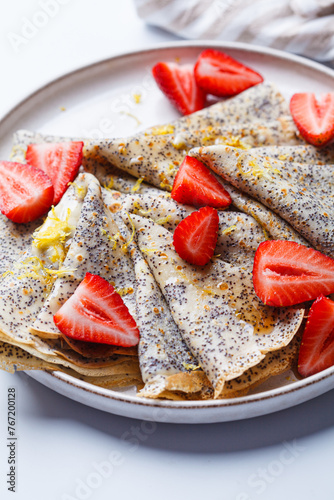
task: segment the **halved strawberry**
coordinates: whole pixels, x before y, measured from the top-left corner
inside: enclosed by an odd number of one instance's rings
[[[318,251],[292,241],[280,241],[272,240],[263,242],[259,246],[254,257],[253,276],[253,281],[255,292],[263,303],[272,306],[288,306],[315,299],[322,293],[329,294],[334,292],[334,260]]]
[[[290,102],[290,109],[293,119],[303,138],[308,142],[317,147],[322,147],[328,144],[334,140],[334,92],[321,94],[318,99],[314,93],[298,93],[293,95]]]
[[[328,368],[334,364],[334,302],[321,294],[315,301],[310,309],[305,329],[303,333],[299,354],[298,363],[298,370],[301,375],[306,377],[312,375]]]
[[[209,93],[219,97],[224,97],[233,96],[263,81],[263,76],[224,53],[214,49],[205,49],[199,56],[195,65],[194,72],[196,81],[199,87],[203,89],[206,93]]]
[[[42,171],[30,165],[7,161],[0,161],[0,211],[14,222],[21,223],[26,223],[34,220],[38,218],[48,211],[51,207],[54,195],[54,190],[51,179]]]
[[[160,89],[177,109],[184,115],[190,114],[203,108],[206,103],[206,98],[205,94],[197,85],[194,76],[193,65],[178,65],[177,63],[169,62],[159,62],[152,68],[152,73]]]
[[[204,207],[192,213],[179,223],[174,232],[173,241],[175,249],[180,257],[189,263],[202,266],[208,263],[213,256],[217,241],[217,235],[219,227],[219,218],[216,209],[209,207]]]
[[[174,181],[171,196],[174,200],[180,203],[187,204],[198,207],[205,206],[209,206],[217,208],[224,208],[231,204],[231,198],[229,194],[204,164],[194,157],[186,156],[180,167]]]
[[[97,275],[87,273],[84,279],[79,285],[72,296],[68,299],[54,316],[54,321],[56,325],[63,334],[72,338],[84,341],[117,345],[126,347],[137,345],[139,340],[139,331],[135,321],[129,312],[121,297],[109,282]]]
[[[47,143],[37,144],[30,144],[27,149],[26,156],[26,162],[42,170],[51,178],[54,188],[54,197],[53,204],[56,205],[60,200],[68,186],[68,183],[73,181],[77,174],[82,160],[82,156],[83,142],[80,141],[76,142]]]

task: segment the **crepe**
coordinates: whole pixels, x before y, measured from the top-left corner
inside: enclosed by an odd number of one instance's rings
[[[86,173],[90,180],[84,200],[79,220],[65,259],[63,265],[66,269],[74,269],[70,275],[60,277],[55,281],[52,290],[32,327],[35,333],[45,338],[56,338],[60,336],[60,332],[54,323],[53,316],[72,294],[88,272],[99,275],[109,281],[122,296],[124,302],[128,308],[131,315],[136,319],[136,303],[135,298],[136,282],[132,262],[127,253],[126,242],[112,216],[111,212],[105,207],[100,186],[96,178]]]
[[[100,184],[106,188],[117,190],[123,193],[139,192],[143,193],[149,191],[153,194],[158,194],[158,190],[143,182],[143,179],[138,179],[126,173],[110,163],[102,156],[94,155],[94,157],[83,157],[80,171],[89,173],[93,175],[99,180]],[[11,155],[11,160],[25,163],[25,156],[28,145],[34,143],[53,143],[77,140],[83,141],[83,138],[77,138],[42,134],[23,129],[14,133],[13,138],[13,143]]]
[[[208,378],[214,389],[215,397],[219,397],[226,381],[241,375],[244,371],[260,362],[266,353],[288,344],[299,327],[303,314],[303,310],[295,308],[275,309],[263,305],[256,296],[252,284],[250,271],[226,263],[217,259],[203,268],[199,269],[188,265],[178,256],[173,248],[171,233],[150,221],[133,214],[132,220],[135,227],[139,247],[162,291],[175,321],[185,342]]]
[[[172,128],[174,134],[179,134],[189,130],[197,130],[209,127],[220,127],[228,125],[232,123],[249,123],[254,120],[268,121],[277,119],[290,114],[288,105],[284,98],[275,85],[269,82],[265,82],[252,87],[230,99],[223,100],[192,114],[181,117],[166,126]],[[158,132],[160,127],[151,127],[145,130],[147,134],[152,134]]]
[[[334,256],[334,210],[329,204],[324,202],[319,194],[307,189],[307,184],[303,186],[300,182],[300,175],[294,163],[295,173],[291,169],[290,164],[278,161],[255,156],[247,152],[240,153],[238,149],[225,146],[214,146],[194,149],[191,154],[202,160],[214,171],[219,174],[236,187],[257,199],[284,219],[316,249],[330,256]]]

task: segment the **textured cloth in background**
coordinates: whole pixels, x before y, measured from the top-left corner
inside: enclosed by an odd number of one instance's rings
[[[137,9],[138,15],[148,23],[162,28],[182,37],[190,39],[206,39],[243,42],[271,47],[299,54],[334,65],[334,0],[134,0]]]

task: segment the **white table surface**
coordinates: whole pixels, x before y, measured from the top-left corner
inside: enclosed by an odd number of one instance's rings
[[[46,388],[25,375],[0,372],[0,498],[21,500],[126,499],[165,500],[175,499],[246,500],[261,498],[276,500],[284,498],[333,500],[334,494],[333,460],[334,440],[334,391],[296,407],[270,415],[231,423],[192,426],[161,424],[147,425],[142,422],[104,413],[72,401]],[[0,112],[1,116],[27,94],[65,72],[124,50],[142,48],[177,38],[160,30],[146,26],[136,15],[131,0],[53,0],[53,9],[47,18],[40,16],[43,0],[16,0],[1,3],[0,25],[2,66]],[[17,404],[16,493],[7,490],[8,456],[7,437],[7,392],[9,387],[15,387]],[[32,31],[30,22],[39,20],[42,26]]]

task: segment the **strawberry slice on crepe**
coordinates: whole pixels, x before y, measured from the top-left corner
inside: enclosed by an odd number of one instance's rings
[[[54,188],[54,195],[53,204],[56,205],[60,200],[68,186],[68,183],[73,181],[77,175],[82,159],[83,142],[79,141],[69,141],[71,142],[50,143],[32,144],[28,145],[26,156],[27,163],[42,170],[51,178]]]
[[[290,110],[296,125],[304,139],[311,144],[317,147],[322,147],[330,143],[334,140],[334,92],[322,94],[318,99],[314,93],[298,93],[293,95],[290,102]]]
[[[181,221],[174,231],[173,241],[175,250],[181,258],[189,263],[202,266],[208,263],[213,256],[217,241],[219,225],[219,218],[216,209],[209,207],[204,207],[194,212]]]
[[[271,240],[260,243],[255,255],[253,271],[253,283],[256,294],[264,304],[272,306],[288,306],[315,299],[321,294],[330,294],[334,292],[334,260],[318,251],[292,241]]]
[[[139,341],[139,331],[135,321],[129,312],[121,297],[109,282],[97,275],[87,273],[84,279],[73,294],[54,316],[54,322],[61,332],[65,335],[78,340],[116,345],[127,347],[137,345]]]
[[[174,181],[171,196],[174,200],[180,203],[199,207],[204,206],[210,206],[216,208],[225,208],[231,204],[231,198],[229,194],[218,180],[214,176],[206,166],[194,157],[186,156],[178,171]]]
[[[160,89],[170,101],[183,115],[187,115],[204,108],[206,101],[206,94],[197,86],[192,65],[179,65],[176,63],[159,62],[152,68],[152,73]]]
[[[30,165],[20,163],[5,161],[0,161],[0,211],[14,222],[21,223],[27,223],[38,218],[48,211],[53,201],[54,194],[54,190],[51,179],[42,171]]]
[[[334,364],[334,302],[321,294],[315,301],[310,309],[300,348],[298,362],[298,370],[301,375],[306,377],[312,375],[328,368]]]
[[[214,49],[206,49],[200,55],[197,60],[194,70],[195,78],[198,86],[206,92],[219,97],[227,97],[236,95],[253,86],[263,82],[263,77],[258,73],[234,59],[226,54]]]

